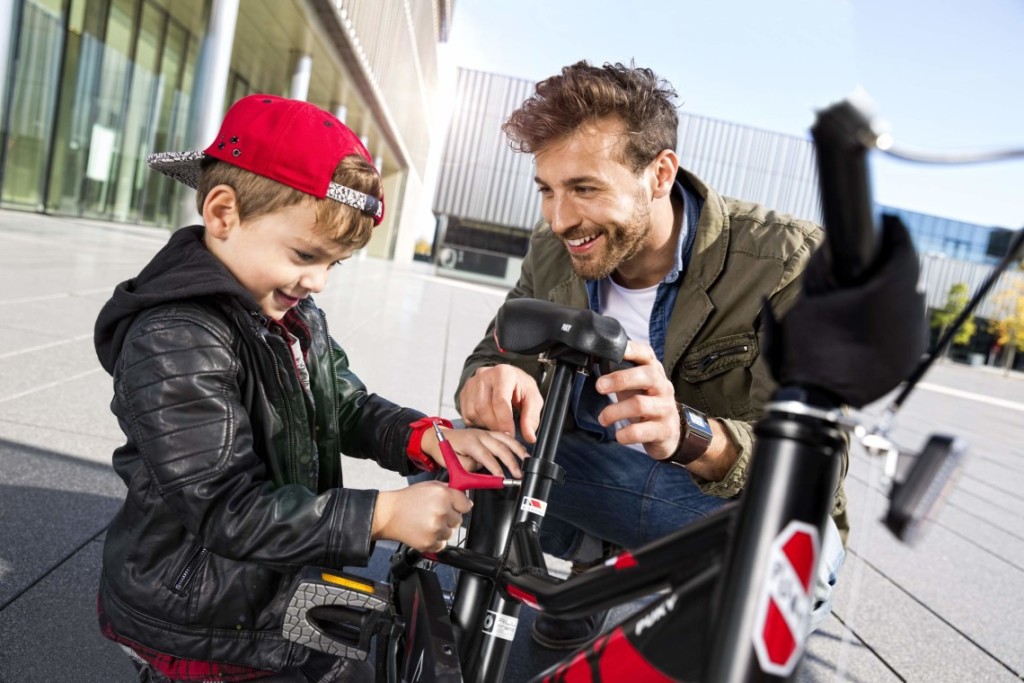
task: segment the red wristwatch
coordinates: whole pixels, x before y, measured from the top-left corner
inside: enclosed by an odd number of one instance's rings
[[[423,433],[432,429],[435,423],[449,429],[453,427],[452,422],[446,419],[438,417],[423,417],[408,425],[413,430],[408,443],[406,452],[409,459],[421,470],[434,473],[440,469],[439,465],[427,454],[422,451],[421,444]]]

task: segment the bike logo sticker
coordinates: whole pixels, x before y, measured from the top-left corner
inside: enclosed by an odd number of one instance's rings
[[[790,676],[804,647],[812,602],[813,579],[820,547],[818,529],[809,524],[795,520],[790,522],[776,538],[769,552],[766,573],[758,604],[753,635],[753,644],[761,668],[764,672],[780,676]]]
[[[650,612],[639,620],[636,624],[634,632],[635,636],[639,637],[643,632],[654,625],[674,610],[678,599],[676,595],[671,595],[665,600]]]
[[[521,510],[544,517],[547,505],[546,501],[528,497],[522,498]]]
[[[518,623],[518,618],[502,614],[489,609],[483,624],[483,633],[509,641],[514,640]]]

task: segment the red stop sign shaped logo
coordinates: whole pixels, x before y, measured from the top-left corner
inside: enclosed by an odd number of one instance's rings
[[[753,644],[762,670],[773,675],[786,676],[791,674],[803,649],[813,600],[812,596],[813,580],[820,547],[818,528],[804,522],[791,521],[776,538],[769,553],[767,570],[759,600],[753,636]]]

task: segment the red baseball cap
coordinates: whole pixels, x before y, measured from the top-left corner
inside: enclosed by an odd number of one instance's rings
[[[263,94],[245,96],[233,104],[227,112],[215,141],[203,151],[156,153],[146,157],[151,168],[195,189],[201,176],[201,163],[205,157],[212,157],[321,199],[329,198],[353,207],[374,218],[375,225],[379,225],[383,217],[383,200],[333,182],[332,175],[342,158],[356,153],[373,166],[373,159],[358,137],[333,115],[307,102]]]

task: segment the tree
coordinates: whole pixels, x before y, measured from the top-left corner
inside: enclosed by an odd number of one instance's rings
[[[949,327],[963,311],[969,300],[967,285],[962,282],[951,285],[944,308],[933,310],[930,327],[939,328],[939,339],[943,338]],[[969,343],[976,331],[976,324],[973,316],[969,316],[960,327],[947,350],[947,354],[954,344],[963,345]]]
[[[1006,373],[1013,368],[1015,357],[1017,351],[1024,352],[1024,277],[1014,276],[1008,278],[1007,287],[1000,291],[994,298],[997,308],[999,317],[993,320],[990,326],[990,330],[996,337],[996,344],[1007,349]]]

